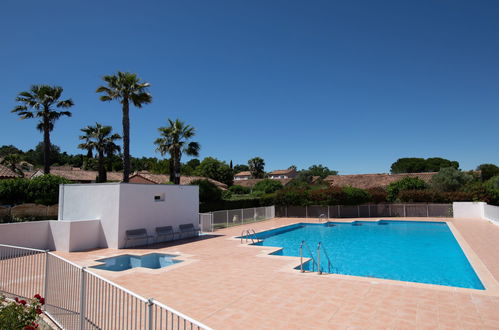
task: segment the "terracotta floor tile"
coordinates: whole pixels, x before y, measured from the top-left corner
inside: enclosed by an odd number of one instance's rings
[[[170,269],[147,272],[138,269],[117,273],[102,271],[95,272],[145,297],[152,297],[216,329],[430,329],[490,329],[499,328],[499,292],[449,289],[417,284],[331,275],[302,274],[293,268],[298,265],[298,258],[288,258],[268,255],[271,248],[241,245],[239,240],[231,239],[245,229],[252,228],[261,231],[302,221],[306,219],[274,219],[266,221],[217,231],[218,237],[141,249],[114,250],[104,249],[74,253],[56,253],[81,265],[90,266],[97,259],[126,253],[143,254],[152,252],[177,253],[184,257],[185,261]],[[454,219],[450,221],[495,280],[499,279],[499,261],[497,250],[499,239],[499,228],[481,220]]]

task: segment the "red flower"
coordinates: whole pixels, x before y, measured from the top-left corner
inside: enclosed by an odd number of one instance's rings
[[[40,304],[44,305],[45,303],[45,298],[41,297],[39,300]]]
[[[23,305],[26,305],[27,301],[26,303],[26,300],[20,300],[19,303]]]
[[[16,296],[14,300],[16,301],[14,302],[19,302],[19,298],[17,297]]]
[[[42,310],[39,308],[38,307],[35,311],[37,315],[38,313],[38,315],[42,314]]]
[[[39,300],[42,298],[40,294],[37,294],[33,297]]]

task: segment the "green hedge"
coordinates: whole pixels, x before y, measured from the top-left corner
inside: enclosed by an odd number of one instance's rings
[[[61,177],[50,175],[44,175],[33,179],[19,178],[16,179],[0,180],[0,204],[6,204],[13,205],[27,203],[33,203],[47,205],[58,204],[59,186],[61,184],[68,184],[70,181]]]
[[[271,196],[266,196],[259,198],[253,198],[234,200],[223,200],[212,202],[200,203],[199,211],[202,213],[220,210],[225,210],[247,208],[256,207],[269,206],[274,204],[274,198]]]

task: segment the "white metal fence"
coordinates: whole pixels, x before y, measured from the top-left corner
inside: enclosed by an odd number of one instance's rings
[[[243,209],[223,210],[206,213],[202,213],[199,215],[200,219],[200,226],[202,231],[207,232],[211,232],[218,229],[255,222],[271,219],[275,217],[275,206],[266,206],[268,207],[247,208]]]
[[[31,298],[38,293],[45,297],[45,313],[63,329],[198,329],[211,329],[206,326],[175,310],[152,299],[146,299],[86,269],[47,251],[4,245],[0,245],[0,293],[9,298],[19,297],[26,298]]]
[[[424,203],[390,204],[384,204],[345,205],[337,205],[323,206],[319,205],[307,206],[276,206],[275,211],[277,217],[318,218],[322,213],[329,218],[347,218],[370,217],[452,217],[453,211],[452,204],[428,204]]]

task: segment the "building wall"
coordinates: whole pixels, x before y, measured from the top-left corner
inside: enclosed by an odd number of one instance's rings
[[[484,206],[487,203],[481,202],[453,202],[453,214],[454,218],[484,218]]]
[[[148,231],[149,235],[155,235],[155,227],[171,225],[177,231],[180,224],[192,223],[197,228],[199,224],[199,186],[194,186],[135,184],[122,184],[120,187],[120,200],[118,246],[120,248],[124,247],[126,230],[144,228]],[[155,196],[160,197],[155,201]]]
[[[71,221],[78,220],[91,220],[100,219],[103,233],[99,238],[99,247],[118,247],[119,196],[120,192],[120,183],[104,183],[102,184],[78,184],[60,185],[59,204],[59,220],[67,220]]]

